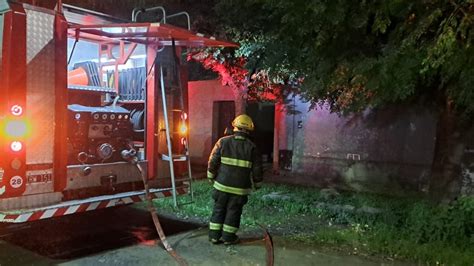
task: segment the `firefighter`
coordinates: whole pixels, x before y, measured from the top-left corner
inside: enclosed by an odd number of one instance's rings
[[[209,239],[212,243],[217,244],[223,242],[227,245],[239,243],[239,239],[236,234],[240,225],[240,219],[243,207],[247,203],[252,187],[252,183],[255,189],[259,189],[262,182],[262,165],[260,156],[255,145],[249,138],[250,132],[254,130],[254,125],[252,120],[249,116],[244,114],[236,117],[232,123],[234,134],[220,138],[215,145],[209,158],[207,175],[214,188],[212,196],[214,201],[214,207],[209,226]]]

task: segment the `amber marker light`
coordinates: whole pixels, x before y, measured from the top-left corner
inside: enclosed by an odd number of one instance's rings
[[[179,128],[179,130],[180,134],[185,135],[187,133],[188,129],[186,125],[187,124],[182,123]]]

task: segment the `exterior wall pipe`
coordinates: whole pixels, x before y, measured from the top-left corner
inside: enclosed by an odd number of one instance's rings
[[[279,171],[279,156],[280,144],[279,140],[280,134],[280,124],[283,117],[283,110],[284,106],[280,103],[276,103],[275,105],[274,126],[274,132],[273,153],[273,169],[274,173],[278,173]]]

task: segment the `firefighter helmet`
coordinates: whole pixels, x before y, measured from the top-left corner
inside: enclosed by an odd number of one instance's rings
[[[238,116],[233,120],[232,125],[234,127],[240,129],[248,130],[249,131],[253,131],[254,129],[254,125],[252,120],[248,115],[244,114]]]

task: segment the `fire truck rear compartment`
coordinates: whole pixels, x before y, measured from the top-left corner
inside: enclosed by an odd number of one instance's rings
[[[144,117],[136,114],[143,114],[145,99],[146,79],[145,67],[146,59],[145,46],[122,42],[104,43],[78,38],[69,37],[68,42],[68,97],[67,164],[67,181],[63,193],[63,200],[77,199],[143,189],[143,185],[139,173],[134,165],[129,162],[136,156],[146,170],[146,162],[144,156]]]
[[[117,20],[101,14],[82,10],[75,12],[73,7],[65,7],[64,13],[12,1],[1,11],[2,47],[0,75],[4,78],[0,91],[8,96],[0,105],[0,126],[3,118],[13,116],[17,106],[23,108],[22,122],[31,130],[14,146],[0,138],[0,146],[8,148],[11,156],[0,156],[0,222],[22,222],[68,214],[77,211],[93,210],[92,206],[106,207],[135,202],[136,196],[144,194],[141,176],[136,165],[130,162],[134,158],[144,171],[151,188],[160,190],[161,197],[186,193],[187,188],[180,179],[174,179],[173,171],[191,174],[187,146],[186,132],[179,132],[180,126],[185,127],[187,99],[185,75],[182,75],[179,55],[184,47],[218,47],[236,45],[162,23],[131,23]],[[120,200],[116,198],[128,197],[131,192],[135,200]],[[17,154],[11,147],[23,149]],[[184,161],[188,161],[188,167],[184,164],[178,165]],[[54,212],[50,206],[59,206]],[[159,161],[163,158],[167,158],[168,162]],[[92,203],[93,198],[101,201]],[[80,207],[76,201],[82,201]]]

